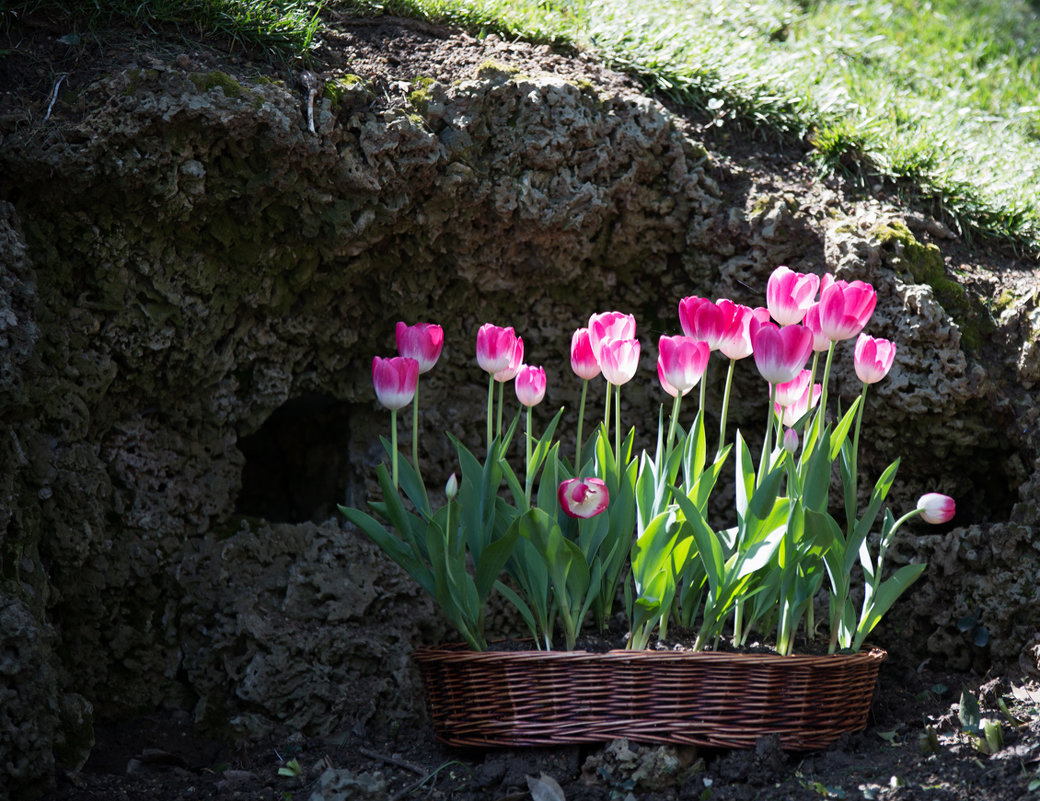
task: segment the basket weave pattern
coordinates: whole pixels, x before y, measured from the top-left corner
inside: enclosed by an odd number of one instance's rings
[[[636,741],[751,749],[762,735],[779,735],[782,748],[793,750],[828,748],[841,734],[864,729],[879,669],[887,654],[881,649],[850,655],[814,656],[651,651],[569,652],[474,652],[455,648],[419,649],[414,653],[422,675],[435,732],[439,740],[454,746],[506,746],[572,744],[626,738]]]

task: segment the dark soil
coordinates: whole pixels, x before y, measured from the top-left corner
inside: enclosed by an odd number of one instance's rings
[[[559,799],[549,779],[557,781],[566,799],[817,799],[821,798],[1003,800],[1033,795],[1032,782],[1040,783],[1040,688],[1004,677],[932,672],[930,666],[902,664],[896,653],[882,668],[868,727],[821,753],[785,753],[767,739],[747,753],[615,743],[598,746],[464,751],[439,746],[429,727],[378,736],[356,728],[319,740],[289,731],[260,744],[215,741],[192,729],[188,714],[163,714],[97,724],[93,754],[81,770],[61,769],[49,801],[141,799],[441,799]],[[121,30],[85,34],[70,23],[37,15],[0,25],[0,147],[4,130],[60,116],[74,118],[76,106],[65,102],[102,74],[161,61],[187,69],[220,69],[242,78],[264,72],[299,87],[303,68],[279,66],[238,50],[229,55],[224,42],[192,40],[190,32]],[[638,90],[636,80],[603,67],[592,57],[488,37],[482,40],[419,22],[389,18],[359,19],[342,15],[307,68],[324,80],[346,72],[361,75],[386,96],[402,94],[413,77],[430,74],[445,83],[471,76],[489,58],[528,73],[548,72],[589,80],[606,89]],[[873,197],[865,197],[833,176],[823,181],[806,161],[801,143],[749,135],[673,106],[731,177],[808,197],[838,193],[855,201],[878,205],[893,187],[869,186]],[[919,237],[940,238],[968,277],[981,264],[980,280],[1015,282],[1025,273],[1024,265],[997,247],[964,244],[940,223],[916,211],[909,218]],[[962,688],[980,700],[982,717],[999,721],[1004,744],[987,749],[958,714]]]

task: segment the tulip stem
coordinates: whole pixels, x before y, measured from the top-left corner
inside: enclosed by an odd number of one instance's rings
[[[493,422],[494,378],[492,374],[489,379],[489,383],[487,407],[487,447],[488,457],[490,457],[493,439]]]
[[[526,409],[526,438],[525,461],[525,496],[528,508],[530,509],[533,478],[532,463],[532,407],[528,406]]]
[[[682,395],[678,393],[674,399],[666,442],[664,465],[667,467],[672,450],[672,445],[675,435],[681,402]]]
[[[776,393],[776,384],[769,383],[769,397],[766,429],[763,444],[763,448],[760,460],[758,475],[755,484],[756,488],[760,485],[768,469],[769,456],[771,452],[771,436],[775,414],[774,410]]]
[[[413,465],[417,475],[421,477],[419,463],[418,446],[419,416],[418,383],[413,398],[412,433],[412,455]]]
[[[396,490],[399,484],[398,477],[398,442],[397,409],[391,409],[392,446],[391,450],[392,470],[392,480]]]
[[[502,433],[503,410],[504,406],[504,388],[505,382],[499,382],[499,391],[497,415],[496,437],[501,439]]]
[[[621,415],[620,392],[620,385],[617,385],[615,391],[616,391],[615,428],[615,461],[620,473],[621,469]]]
[[[860,431],[868,384],[864,381],[859,407],[857,411],[851,454],[849,460],[849,471],[851,486],[845,494],[847,524],[850,535],[855,526],[858,502],[858,452]]]
[[[815,433],[817,437],[821,434],[824,427],[828,397],[828,388],[832,359],[836,343],[832,341],[828,349],[823,378],[820,403],[818,411],[813,421]],[[812,393],[812,386],[810,386],[810,393]],[[812,395],[810,394],[810,403]]]
[[[604,425],[609,436],[611,406],[612,390],[612,386],[608,381],[606,394],[605,405]]]
[[[584,414],[589,380],[584,378],[582,389],[577,427],[576,457],[574,467],[574,477],[580,476],[582,465],[582,447],[583,443],[582,439]]]
[[[735,360],[730,359],[724,391],[720,422],[719,442],[716,457],[716,462],[721,454],[726,444],[726,427],[730,397],[732,380],[734,374],[735,364]]]

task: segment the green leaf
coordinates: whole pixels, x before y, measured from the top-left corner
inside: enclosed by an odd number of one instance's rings
[[[747,511],[749,500],[754,491],[756,477],[754,464],[749,450],[738,429],[736,436],[737,455],[736,460],[737,465],[736,476],[736,510],[738,519],[743,519]]]
[[[880,584],[870,601],[869,608],[865,609],[858,624],[853,645],[853,650],[859,650],[864,640],[896,601],[920,576],[927,569],[925,564],[909,564],[901,567],[891,576]]]
[[[832,464],[839,454],[847,438],[848,433],[855,418],[855,414],[862,400],[862,395],[859,395],[850,407],[844,414],[839,422],[830,438],[829,449],[829,460]],[[821,438],[825,441],[826,437]]]
[[[962,687],[962,692],[960,698],[958,716],[963,730],[968,733],[976,734],[980,733],[981,711],[977,698],[969,691],[967,687]]]

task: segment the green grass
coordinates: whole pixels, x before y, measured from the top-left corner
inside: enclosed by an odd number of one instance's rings
[[[710,115],[716,123],[755,133],[807,141],[821,171],[840,170],[859,176],[867,187],[882,175],[910,197],[942,212],[964,233],[983,232],[1040,253],[1040,14],[1035,0],[636,0],[325,0],[101,0],[20,0],[13,8],[57,7],[94,21],[114,16],[192,26],[294,57],[306,54],[320,32],[319,8],[413,16],[462,27],[478,35],[495,32],[507,37],[593,50],[612,66],[636,74],[651,88]]]
[[[149,27],[158,24],[171,25],[194,33],[215,34],[226,39],[234,46],[258,48],[280,58],[303,57],[312,46],[321,23],[319,13],[321,3],[310,0],[14,0],[6,4],[2,16],[22,16],[30,14],[52,15],[73,22],[77,28],[68,34],[71,40],[100,26],[117,20]]]

